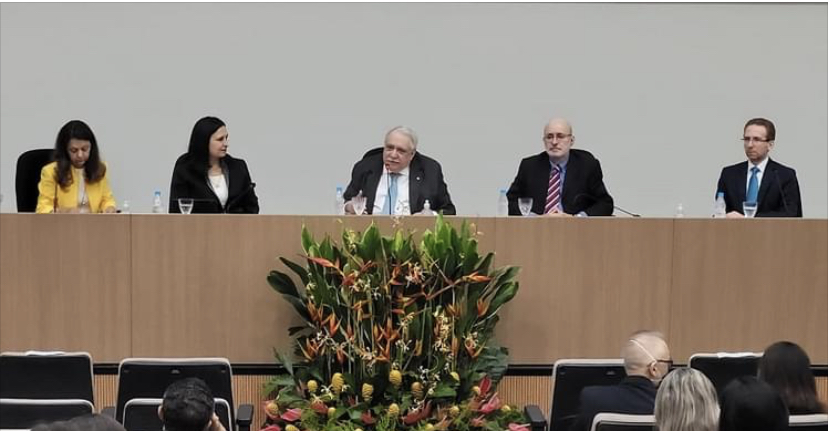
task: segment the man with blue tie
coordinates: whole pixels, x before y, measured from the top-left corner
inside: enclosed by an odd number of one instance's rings
[[[770,159],[769,154],[774,145],[776,132],[774,124],[769,120],[762,118],[753,118],[745,124],[742,141],[748,161],[725,167],[722,171],[718,183],[718,193],[724,193],[727,218],[744,218],[743,207],[744,202],[756,204],[756,217],[802,217],[802,210],[800,192],[795,170]]]
[[[456,215],[456,210],[447,189],[440,164],[434,160],[417,152],[417,136],[413,130],[404,126],[397,126],[386,133],[383,147],[368,151],[360,161],[356,163],[352,171],[352,178],[343,195],[346,200],[345,210],[347,214],[355,214],[352,199],[361,193],[365,200],[365,213],[377,215],[408,215],[422,212],[427,200],[432,211],[441,211],[447,215]]]

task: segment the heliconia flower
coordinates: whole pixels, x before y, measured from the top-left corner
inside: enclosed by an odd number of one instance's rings
[[[281,419],[282,419],[287,422],[293,422],[297,420],[301,417],[302,411],[303,410],[298,408],[294,408],[288,410],[282,414],[281,415]]]
[[[498,394],[495,393],[484,405],[480,407],[479,411],[484,414],[488,414],[500,408],[501,406],[501,402],[499,398]]]
[[[475,418],[471,419],[470,424],[471,426],[476,427],[483,427],[485,424],[485,416],[482,415]]]
[[[528,424],[521,424],[511,423],[508,425],[509,431],[529,431],[529,429]]]
[[[260,431],[281,431],[281,428],[277,425],[270,425],[266,427],[261,429]]]
[[[478,299],[477,304],[477,316],[480,317],[484,316],[488,310],[490,304],[489,301],[486,301],[481,298],[482,299]]]
[[[312,257],[308,256],[307,259],[321,266],[329,268],[334,268],[338,269],[338,266],[326,259],[319,257]]]

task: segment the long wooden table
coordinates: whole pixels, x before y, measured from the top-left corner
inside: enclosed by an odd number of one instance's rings
[[[464,219],[479,229],[480,250],[496,252],[495,265],[521,265],[520,292],[503,311],[497,338],[509,348],[512,364],[550,363],[563,357],[617,357],[624,337],[635,329],[652,328],[666,333],[676,362],[685,362],[692,353],[716,351],[759,351],[776,340],[787,339],[803,345],[814,363],[828,364],[828,220],[741,220],[600,218],[578,219],[448,217],[457,227]],[[1,214],[0,219],[0,350],[89,350],[96,362],[116,362],[125,357],[164,356],[223,356],[235,363],[272,363],[272,347],[289,348],[287,328],[299,322],[292,309],[265,282],[269,270],[282,267],[277,256],[299,259],[301,226],[305,223],[318,239],[327,232],[337,237],[343,225],[362,230],[372,221],[372,217],[172,215],[57,215]],[[405,217],[401,226],[421,231],[433,225],[433,217]],[[391,217],[375,217],[384,233],[392,230]]]

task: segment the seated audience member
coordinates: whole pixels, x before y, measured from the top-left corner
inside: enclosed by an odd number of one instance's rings
[[[215,405],[214,398],[210,389],[205,382],[197,378],[186,378],[173,382],[165,391],[162,404],[158,410],[159,417],[163,423],[165,431],[226,431],[215,412]]]
[[[700,371],[690,368],[679,368],[669,373],[660,384],[656,395],[654,412],[656,425],[659,431],[717,431],[720,411],[716,391],[709,379]]]
[[[41,178],[38,186],[39,194],[36,213],[116,213],[116,203],[107,179],[107,165],[101,161],[96,139],[90,127],[80,120],[72,120],[65,124],[58,133],[55,145],[54,156],[55,161],[44,166],[41,171]]]
[[[590,429],[594,416],[598,413],[653,414],[658,384],[669,371],[672,362],[668,346],[660,333],[652,331],[639,331],[632,335],[623,346],[621,354],[627,376],[620,384],[611,386],[593,386],[584,388],[580,395],[580,413],[573,429],[580,431]]]
[[[747,161],[723,168],[718,183],[718,192],[724,192],[727,218],[743,218],[743,202],[758,202],[755,217],[802,217],[802,209],[799,187],[795,170],[785,166],[769,158],[769,154],[774,145],[776,132],[774,124],[769,120],[762,118],[755,118],[748,121],[745,125],[742,139]]]
[[[456,215],[456,209],[450,197],[440,164],[435,160],[425,156],[417,151],[418,140],[414,131],[408,127],[398,126],[386,133],[381,153],[372,151],[353,166],[351,179],[343,195],[346,201],[345,210],[347,214],[355,214],[352,199],[361,192],[365,200],[365,213],[370,214],[407,215],[419,213],[423,210],[425,201],[428,200],[432,211],[441,212],[446,215]]]
[[[558,216],[607,216],[612,215],[614,207],[613,199],[607,191],[603,181],[603,175],[599,161],[589,152],[584,150],[572,149],[575,139],[571,124],[566,120],[557,118],[549,121],[543,131],[544,152],[523,159],[519,166],[518,172],[507,193],[510,215],[521,215],[518,203],[518,198],[532,198],[532,212],[539,215]]]
[[[819,400],[816,389],[816,382],[812,372],[810,360],[807,354],[801,347],[794,343],[786,341],[781,341],[768,346],[759,362],[758,378],[769,384],[778,391],[789,410],[790,414],[805,414],[826,413],[826,408]]]
[[[73,418],[70,420],[54,422],[50,424],[39,425],[33,428],[32,431],[126,431],[124,427],[113,418],[99,414],[88,414]]]
[[[169,213],[180,213],[178,198],[190,198],[194,200],[193,213],[238,213],[255,214],[259,213],[259,203],[247,165],[244,160],[232,157],[227,154],[228,142],[228,131],[224,122],[216,117],[204,117],[197,121],[192,131],[187,153],[179,157],[175,164],[171,183],[169,209]]]
[[[778,392],[772,387],[752,376],[741,376],[730,382],[722,392],[720,400],[721,407],[720,420],[720,431],[781,431],[789,429],[789,414],[787,408]]]

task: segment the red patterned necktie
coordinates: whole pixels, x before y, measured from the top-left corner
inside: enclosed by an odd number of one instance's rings
[[[553,165],[550,176],[545,209],[544,213],[550,213],[554,208],[558,208],[560,203],[560,187],[561,183],[560,178],[560,169],[557,165]]]

